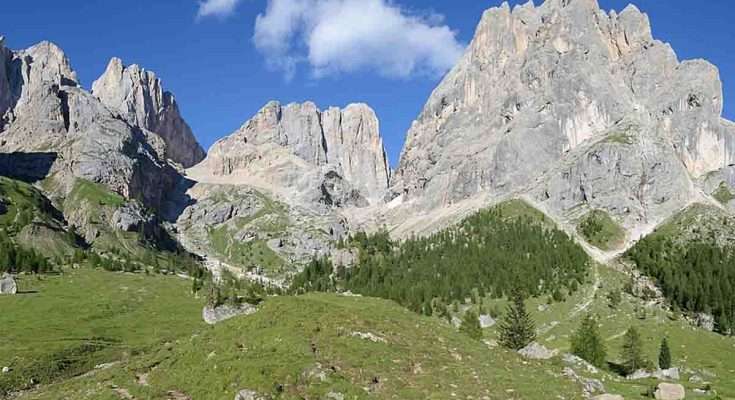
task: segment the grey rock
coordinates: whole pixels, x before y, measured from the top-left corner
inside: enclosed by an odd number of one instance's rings
[[[520,355],[528,359],[539,360],[547,360],[552,358],[558,354],[558,350],[550,350],[544,346],[536,342],[532,342],[532,343],[517,352],[520,354]]]
[[[680,372],[678,368],[671,368],[667,369],[661,369],[654,371],[653,376],[660,380],[672,380],[676,381],[680,380]]]
[[[495,325],[496,323],[495,319],[494,319],[489,315],[480,315],[479,317],[480,327],[484,329],[489,328]]]
[[[682,385],[678,384],[664,383],[659,383],[656,388],[654,395],[656,400],[681,400],[685,399],[686,395],[685,389]]]
[[[604,384],[600,380],[596,379],[586,379],[584,383],[583,388],[584,392],[588,394],[601,393],[606,392]]]
[[[5,111],[3,131],[0,135],[0,153],[44,153],[53,152],[57,156],[47,175],[54,178],[59,195],[64,196],[71,190],[75,179],[80,178],[105,185],[109,189],[130,199],[139,199],[148,207],[157,208],[178,180],[178,173],[157,155],[156,148],[161,146],[159,138],[148,135],[144,129],[122,120],[115,115],[96,98],[79,86],[76,76],[62,50],[51,43],[44,42],[25,50],[14,52],[4,49],[5,59],[11,58],[10,64],[6,63],[6,74],[11,90],[10,108]]]
[[[266,400],[269,398],[267,397],[259,394],[258,392],[246,389],[239,391],[237,395],[235,396],[235,400]]]
[[[113,58],[109,63],[105,72],[92,86],[92,93],[102,101],[109,109],[118,114],[131,124],[152,132],[161,137],[165,143],[165,157],[186,167],[191,167],[203,159],[206,154],[199,144],[190,128],[181,116],[178,106],[173,94],[164,90],[162,82],[153,72],[143,69],[137,65],[124,66],[120,58]]]
[[[210,325],[214,325],[218,323],[238,316],[249,315],[253,314],[258,311],[256,307],[246,303],[239,306],[232,306],[227,304],[214,307],[208,305],[203,308],[202,316],[205,322]]]
[[[619,14],[602,12],[595,0],[548,0],[537,8],[532,2],[512,8],[507,4],[486,11],[464,56],[436,88],[409,132],[397,171],[391,181],[390,194],[421,215],[481,195],[494,199],[514,195],[527,195],[555,219],[572,220],[587,209],[604,209],[634,235],[638,235],[700,198],[697,180],[728,167],[735,158],[735,126],[722,118],[722,86],[715,66],[700,60],[680,62],[669,45],[653,38],[647,16],[631,5]],[[404,212],[394,212],[397,225],[406,219]]]
[[[694,318],[697,326],[708,331],[714,331],[715,325],[715,321],[713,316],[709,314],[705,313],[697,313]]]
[[[328,207],[363,206],[382,201],[390,177],[390,173],[376,116],[368,106],[361,104],[351,105],[343,110],[332,108],[322,112],[311,102],[283,106],[277,102],[270,102],[236,132],[213,145],[206,159],[197,169],[196,177],[203,176],[210,179],[226,179],[229,183],[248,184],[268,188],[276,191],[291,190],[286,197],[298,197],[304,203],[321,203]]]
[[[591,398],[594,400],[624,400],[624,397],[620,395],[612,394],[602,394]]]
[[[12,276],[8,274],[4,274],[0,280],[0,295],[12,295],[16,294],[18,289],[17,284],[15,280]]]

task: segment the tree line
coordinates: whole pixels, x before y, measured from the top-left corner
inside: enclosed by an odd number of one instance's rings
[[[524,216],[506,217],[501,209],[495,208],[477,212],[456,226],[425,237],[413,237],[400,242],[393,241],[385,231],[373,234],[356,233],[338,246],[357,248],[359,252],[358,264],[349,268],[334,268],[328,259],[314,259],[293,281],[292,288],[293,292],[347,290],[369,296],[390,299],[414,311],[429,315],[438,312],[444,314],[447,304],[485,298],[503,298],[518,290],[535,297],[547,294],[558,300],[575,291],[584,280],[588,271],[589,259],[584,250],[560,230],[544,227],[532,218]]]
[[[709,314],[714,317],[717,331],[724,334],[732,334],[735,327],[735,248],[718,246],[715,243],[701,240],[678,243],[670,238],[658,234],[643,239],[626,254],[627,258],[633,261],[643,273],[655,278],[665,297],[670,300],[674,307],[688,312]]]

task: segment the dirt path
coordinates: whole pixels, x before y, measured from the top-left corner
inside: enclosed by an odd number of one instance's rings
[[[584,312],[589,309],[592,304],[599,289],[601,279],[599,272],[599,267],[596,263],[593,267],[594,280],[593,285],[589,292],[585,297],[585,301],[577,305],[572,311],[569,315],[569,319],[575,318],[579,314]]]

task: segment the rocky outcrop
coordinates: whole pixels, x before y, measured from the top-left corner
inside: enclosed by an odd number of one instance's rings
[[[26,50],[14,52],[3,47],[0,52],[5,60],[4,72],[10,96],[3,96],[4,106],[8,107],[4,114],[3,130],[0,134],[0,153],[41,153],[54,155],[53,164],[46,173],[53,177],[58,194],[64,196],[73,188],[75,180],[79,178],[104,185],[109,189],[129,199],[138,199],[147,207],[158,208],[166,194],[179,180],[178,172],[158,154],[167,145],[156,135],[148,134],[145,128],[117,116],[97,98],[79,86],[76,75],[63,51],[53,43],[43,42]]]
[[[13,295],[17,293],[17,284],[15,280],[11,275],[7,274],[3,274],[0,278],[0,295]]]
[[[105,72],[98,80],[93,83],[92,92],[107,107],[133,125],[152,132],[161,137],[165,145],[165,157],[186,167],[191,167],[203,159],[205,154],[188,125],[181,116],[174,95],[164,90],[161,80],[151,71],[147,71],[136,65],[124,66],[121,60],[114,57],[109,63]]]
[[[257,308],[249,304],[245,303],[240,305],[236,306],[226,304],[215,307],[209,305],[205,306],[202,312],[203,320],[210,325],[214,325],[220,322],[239,316],[246,315],[250,315],[257,312]]]
[[[377,119],[374,112],[367,106],[362,104],[351,105],[342,110],[333,107],[322,113],[314,103],[292,104],[284,106],[277,102],[270,102],[236,132],[230,136],[219,141],[211,148],[205,161],[189,174],[196,179],[247,184],[283,193],[290,199],[298,198],[303,203],[321,204],[328,207],[363,206],[381,201],[387,188],[390,174]]]
[[[686,395],[685,389],[682,385],[678,384],[664,383],[659,383],[654,393],[655,400],[681,400],[685,399]]]
[[[420,116],[412,125],[391,188],[392,196],[416,203],[422,212],[450,205],[480,194],[499,196],[527,193],[555,217],[574,218],[580,209],[604,209],[630,230],[660,222],[700,196],[696,180],[728,166],[735,158],[735,128],[722,118],[722,86],[715,66],[700,60],[679,62],[670,46],[653,38],[647,16],[631,5],[619,13],[602,11],[595,0],[548,0],[537,8],[532,2],[512,8],[506,4],[486,11],[464,56],[432,94]]]

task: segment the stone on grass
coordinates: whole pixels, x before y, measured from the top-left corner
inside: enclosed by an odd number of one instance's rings
[[[654,394],[656,400],[681,400],[685,399],[686,394],[685,389],[682,385],[678,384],[666,383],[659,383]]]
[[[0,280],[0,295],[6,294],[13,295],[17,293],[17,284],[15,280],[12,276],[8,274],[4,274]]]
[[[534,342],[519,351],[519,354],[528,359],[539,360],[546,360],[551,358],[557,355],[558,350],[550,350],[544,346],[536,342]]]
[[[494,319],[489,315],[480,315],[479,317],[480,327],[484,329],[489,328],[495,325],[496,323],[495,319]]]
[[[266,400],[266,397],[262,396],[258,393],[254,391],[246,389],[239,391],[234,400]]]
[[[212,307],[208,305],[204,307],[202,315],[205,322],[210,325],[214,325],[218,323],[237,316],[246,315],[250,315],[256,312],[258,308],[249,304],[245,303],[239,306],[225,305],[221,305],[216,307]]]
[[[604,394],[593,397],[592,400],[624,400],[624,397],[620,395],[612,394]]]

